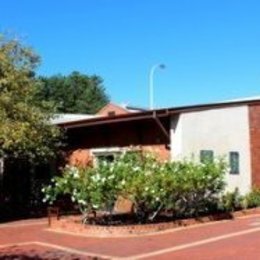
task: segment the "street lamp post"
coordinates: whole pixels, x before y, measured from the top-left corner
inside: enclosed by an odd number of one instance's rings
[[[150,107],[151,111],[154,107],[154,81],[153,83],[154,78],[154,74],[157,68],[164,69],[165,67],[165,65],[163,64],[157,64],[153,66],[152,66],[150,70],[149,77],[149,95]]]

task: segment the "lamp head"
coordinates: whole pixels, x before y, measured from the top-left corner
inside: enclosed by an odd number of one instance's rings
[[[165,64],[159,64],[159,68],[164,69],[166,68]]]

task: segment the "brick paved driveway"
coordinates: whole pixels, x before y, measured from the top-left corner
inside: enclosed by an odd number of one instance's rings
[[[58,232],[54,232],[48,229],[46,219],[14,222],[0,225],[0,259],[260,259],[260,215],[254,215],[240,218],[235,220],[230,220],[177,229],[149,235],[115,238],[96,238],[73,234]]]

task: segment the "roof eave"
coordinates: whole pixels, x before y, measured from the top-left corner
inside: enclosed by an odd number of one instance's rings
[[[156,113],[156,117],[165,117],[182,113],[201,111],[207,109],[234,107],[244,105],[249,105],[260,104],[260,99],[257,100],[250,100],[230,102],[215,103],[207,104],[194,105],[188,106],[184,106],[172,108],[167,108],[152,110],[136,113],[132,113],[113,116],[108,116],[93,118],[88,119],[80,121],[75,121],[64,123],[56,124],[59,126],[67,129],[69,128],[73,128],[98,125],[104,124],[124,122],[131,121],[135,121],[147,119],[152,119]]]

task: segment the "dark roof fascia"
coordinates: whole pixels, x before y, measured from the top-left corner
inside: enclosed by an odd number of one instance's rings
[[[128,105],[127,104],[126,109],[130,110],[134,110],[142,112],[149,111],[149,109],[138,107],[134,106],[130,106]]]
[[[168,117],[168,116],[182,113],[202,111],[203,110],[222,108],[235,107],[243,105],[249,105],[260,104],[260,100],[247,100],[243,101],[226,102],[218,103],[203,104],[195,105],[183,106],[171,108],[165,108],[154,110],[150,110],[142,112],[125,114],[121,115],[117,115],[112,117],[96,117],[84,120],[78,121],[72,121],[70,122],[57,124],[58,126],[66,128],[66,129],[71,128],[75,128],[87,126],[92,126],[104,124],[124,122],[131,121],[136,121],[141,120],[150,119],[154,118],[154,116],[162,118],[163,117]]]
[[[158,113],[158,111],[156,111],[150,110],[152,111],[135,113],[128,114],[118,115],[111,117],[98,117],[80,121],[69,122],[67,123],[61,123],[57,125],[59,126],[67,129],[71,128],[75,128],[88,126],[92,126],[104,124],[115,123],[133,121],[145,120],[149,119],[153,119],[154,115],[154,112],[156,112],[156,116],[159,117],[167,117],[168,115],[168,110],[163,110]]]
[[[171,114],[176,114],[188,112],[193,112],[205,110],[221,108],[235,107],[243,105],[253,105],[257,104],[260,105],[260,100],[258,99],[256,100],[252,100],[236,101],[226,102],[216,103],[202,104],[196,105],[182,106],[168,109],[170,115]]]

